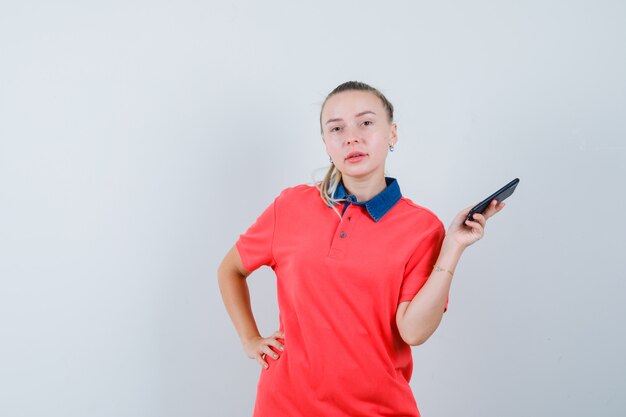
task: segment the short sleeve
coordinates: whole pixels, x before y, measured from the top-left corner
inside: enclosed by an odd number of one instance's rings
[[[276,200],[274,200],[262,213],[256,220],[254,224],[248,228],[246,232],[240,235],[236,243],[236,246],[242,261],[243,266],[247,271],[251,272],[264,265],[272,267],[275,263],[272,250],[275,226],[275,210]]]
[[[432,272],[432,269],[439,255],[445,234],[445,230],[442,224],[438,222],[435,228],[425,234],[420,240],[416,248],[405,267],[404,275],[398,303],[412,300],[426,282]]]

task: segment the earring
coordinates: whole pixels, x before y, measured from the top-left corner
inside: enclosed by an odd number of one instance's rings
[[[389,151],[392,152],[393,152],[395,148],[394,149],[394,145],[389,145]]]
[[[329,162],[332,163],[333,163],[333,161],[331,157],[329,157]]]

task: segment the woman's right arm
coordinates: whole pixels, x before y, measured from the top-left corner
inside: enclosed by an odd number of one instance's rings
[[[256,359],[258,363],[267,368],[268,364],[265,360],[265,355],[271,355],[274,359],[278,359],[278,354],[269,347],[274,346],[280,351],[284,350],[283,345],[276,338],[284,338],[284,334],[278,331],[268,338],[263,338],[260,334],[253,315],[250,300],[249,290],[246,279],[251,273],[244,268],[237,247],[233,246],[225,256],[218,269],[218,283],[224,304],[240,338],[244,350],[249,358]]]

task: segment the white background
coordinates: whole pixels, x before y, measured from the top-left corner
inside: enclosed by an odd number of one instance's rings
[[[621,416],[626,408],[625,264],[624,260],[626,151],[626,3],[619,1],[314,1],[216,2],[212,1],[2,2],[0,14],[0,416],[250,416],[260,367],[245,355],[220,298],[215,271],[225,252],[283,188],[312,180],[312,173],[328,166],[318,127],[319,107],[328,91],[346,80],[361,80],[380,88],[396,107],[400,141],[388,160],[387,174],[398,178],[404,195],[435,212],[447,226],[455,214],[518,176],[522,181],[503,212],[489,221],[485,238],[467,250],[455,274],[449,308],[439,329],[425,345],[413,348],[415,367],[411,385],[423,416]],[[269,335],[279,326],[274,275],[265,268],[249,277],[253,307],[262,334]]]

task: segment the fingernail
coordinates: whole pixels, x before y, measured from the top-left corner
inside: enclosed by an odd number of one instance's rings
[[[278,359],[278,355],[276,354],[273,355],[274,359]]]
[[[268,367],[268,365],[266,364],[264,364],[264,368],[267,369]]]
[[[284,347],[283,346],[279,346],[279,349],[282,351],[284,351]]]

